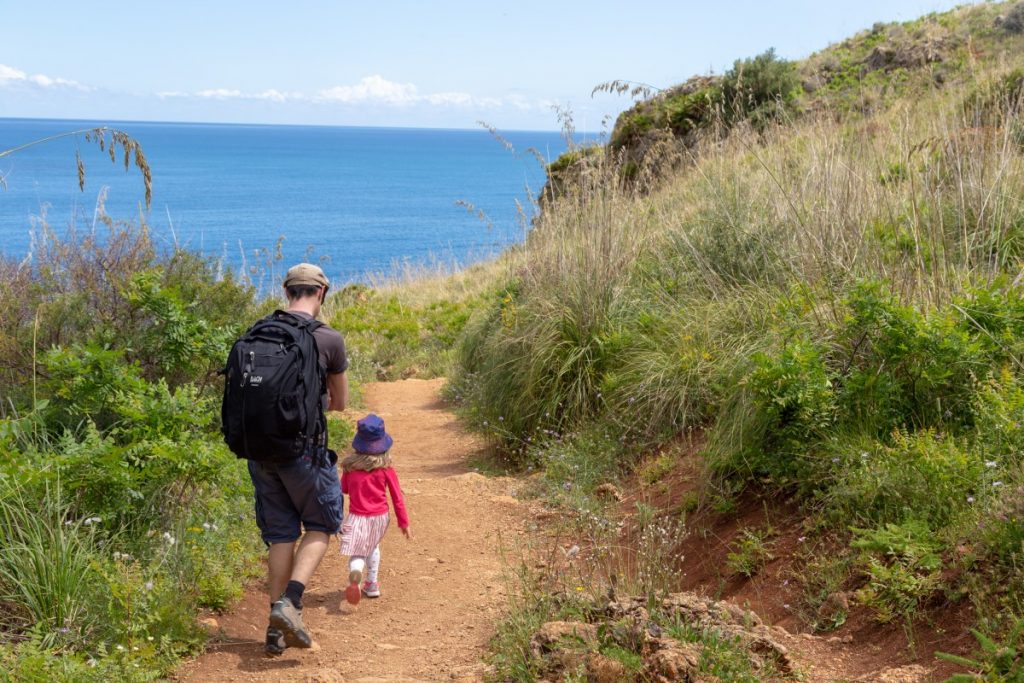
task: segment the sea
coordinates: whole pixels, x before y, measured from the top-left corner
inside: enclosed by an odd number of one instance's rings
[[[220,268],[272,276],[298,260],[320,263],[333,283],[371,282],[407,269],[458,268],[491,257],[526,237],[534,211],[532,199],[545,183],[543,160],[553,160],[567,148],[566,138],[557,132],[227,124],[83,121],[0,118],[0,152],[43,140],[0,159],[0,252],[6,259],[23,260],[31,256],[34,241],[44,224],[60,235],[68,230],[105,232],[102,212],[117,221],[146,222],[159,248],[187,248],[208,255]],[[71,131],[107,126],[125,132],[140,144],[152,171],[152,203],[146,209],[143,178],[133,164],[126,172],[120,155],[114,164],[107,153],[81,135],[58,137]],[[79,187],[78,158],[85,168],[84,190]]]

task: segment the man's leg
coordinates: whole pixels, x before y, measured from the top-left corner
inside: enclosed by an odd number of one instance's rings
[[[324,532],[310,530],[305,533],[295,554],[289,578],[284,579],[285,585],[289,579],[303,584],[307,584],[326,553],[329,543],[330,535]]]
[[[280,598],[284,592],[287,584],[292,575],[295,562],[295,542],[270,544],[268,556],[268,586],[270,601],[272,603]]]
[[[268,564],[269,572],[269,594],[271,604],[283,595],[289,581],[296,581],[306,586],[325,554],[329,544],[329,534],[317,531],[307,531],[302,539],[296,552],[294,542],[271,544],[269,550]]]

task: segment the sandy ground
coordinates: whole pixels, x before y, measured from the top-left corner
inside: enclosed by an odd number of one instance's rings
[[[342,682],[478,680],[482,671],[481,658],[506,603],[500,550],[520,532],[522,521],[518,503],[509,494],[510,480],[485,478],[471,471],[468,461],[482,446],[462,429],[437,394],[444,380],[408,380],[365,387],[366,406],[383,418],[395,441],[392,452],[409,510],[413,539],[407,542],[393,524],[382,544],[381,599],[364,599],[354,608],[343,600],[348,568],[335,540],[304,596],[304,619],[316,642],[312,650],[290,649],[277,659],[267,658],[262,651],[269,607],[263,583],[254,584],[231,613],[214,616],[210,627],[221,632],[202,656],[183,665],[175,678],[182,681],[291,681]]]

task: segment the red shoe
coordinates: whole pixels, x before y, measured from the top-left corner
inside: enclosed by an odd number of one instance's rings
[[[362,579],[362,572],[359,570],[351,570],[349,576],[349,586],[346,588],[345,593],[346,600],[349,604],[356,605],[360,602],[361,592],[359,585]]]

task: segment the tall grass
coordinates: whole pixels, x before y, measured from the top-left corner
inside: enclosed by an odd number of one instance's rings
[[[32,625],[45,647],[88,639],[98,616],[92,606],[101,596],[101,579],[94,567],[95,538],[93,522],[72,517],[59,488],[46,490],[41,500],[33,497],[16,485],[0,492],[0,601],[12,607],[5,616],[7,629]]]
[[[603,464],[579,483],[585,490],[620,475],[645,451],[698,428],[707,434],[705,461],[729,492],[760,486],[797,498],[846,549],[839,553],[851,583],[868,583],[859,599],[881,619],[907,618],[944,590],[962,590],[939,581],[941,569],[956,566],[991,587],[970,591],[982,622],[996,631],[1024,611],[1014,589],[995,589],[996,583],[1021,586],[1021,538],[1010,500],[1021,484],[1019,457],[1008,447],[1024,418],[1018,402],[1024,359],[1024,206],[1019,197],[1024,177],[1018,57],[963,63],[958,81],[942,85],[914,74],[892,86],[885,104],[854,111],[832,96],[812,100],[816,108],[769,125],[730,122],[665,148],[677,157],[638,172],[614,153],[590,154],[576,184],[545,206],[525,244],[509,259],[501,299],[472,319],[463,340],[455,386],[473,423],[522,466],[562,467],[549,461],[552,450],[585,452],[588,434],[610,433],[619,445],[594,457]],[[555,492],[547,495],[587,516],[590,506]],[[880,552],[895,537],[907,547],[898,554]],[[971,560],[955,553],[968,544]]]

